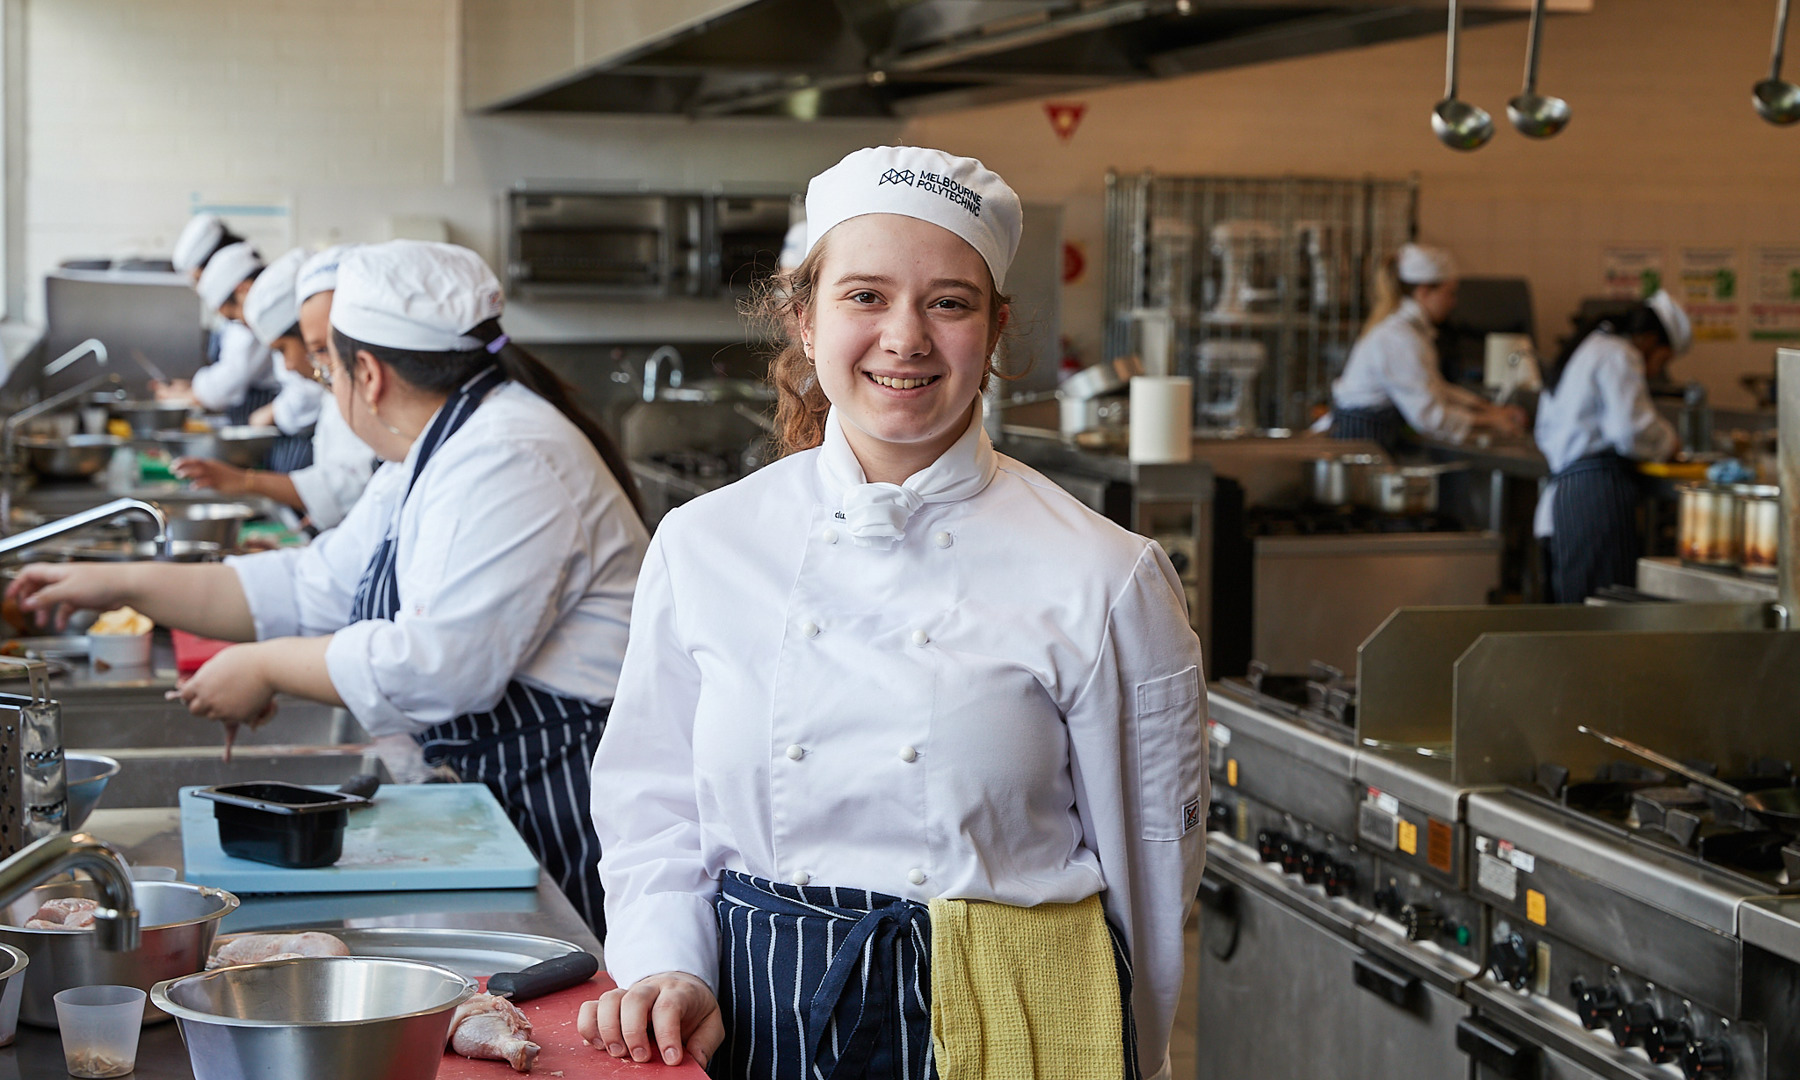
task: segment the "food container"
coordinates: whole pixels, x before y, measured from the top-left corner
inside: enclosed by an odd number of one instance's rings
[[[91,930],[37,930],[22,926],[49,899],[79,896],[98,900],[101,894],[91,880],[81,879],[36,887],[0,911],[0,942],[23,951],[31,960],[24,977],[20,1017],[28,1025],[56,1028],[55,994],[70,987],[111,984],[149,988],[156,982],[203,970],[220,921],[239,907],[238,897],[220,889],[183,882],[135,882],[134,897],[140,913],[141,939],[140,948],[126,952],[101,951]],[[157,1023],[169,1018],[154,1007],[146,1009],[144,1023]]]
[[[164,431],[155,436],[157,443],[173,457],[191,457],[215,459],[240,468],[254,468],[260,466],[280,435],[280,430],[272,426],[225,426],[209,432]]]
[[[98,803],[109,780],[121,770],[118,760],[103,755],[70,753],[64,755],[68,794],[67,827],[71,830],[79,830]]]
[[[1338,507],[1369,504],[1373,501],[1370,480],[1372,473],[1384,464],[1382,456],[1371,454],[1327,454],[1314,459],[1309,464],[1311,501],[1321,506]]]
[[[55,995],[54,1002],[57,1012],[67,1071],[72,1076],[80,1078],[109,1078],[127,1075],[134,1070],[145,1005],[146,991],[135,986],[95,985],[67,989]]]
[[[25,979],[24,975],[29,963],[29,958],[23,951],[13,946],[0,944],[0,964],[6,965],[0,971],[0,1047],[10,1045],[15,1039]]]
[[[153,632],[145,632],[140,634],[103,634],[89,633],[88,638],[88,654],[90,665],[96,668],[145,667],[150,665],[152,658]]]
[[[1738,485],[1733,488],[1736,514],[1736,534],[1738,538],[1741,569],[1745,575],[1772,579],[1778,574],[1780,554],[1779,536],[1780,528],[1780,487],[1765,485]]]
[[[148,438],[156,436],[159,432],[180,430],[194,410],[186,403],[149,400],[109,400],[104,403],[112,416],[128,423],[135,438]]]
[[[411,960],[368,957],[314,957],[228,967],[159,983],[150,992],[155,1006],[178,1019],[196,1080],[241,1080],[273,1074],[264,1070],[276,1062],[284,1080],[431,1080],[437,1073],[455,1009],[478,991],[475,982],[440,965]]]
[[[96,475],[105,469],[116,449],[125,445],[125,440],[109,435],[72,434],[64,438],[29,436],[18,439],[16,444],[22,451],[32,470],[40,476],[49,479],[79,479]]]
[[[368,803],[362,797],[273,781],[219,785],[197,791],[194,795],[214,802],[221,846],[226,855],[289,868],[312,868],[333,865],[342,854],[343,835],[350,808]]]
[[[1730,486],[1697,483],[1678,486],[1678,553],[1681,560],[1691,565],[1721,568],[1735,568],[1739,560],[1738,518],[1735,495]]]

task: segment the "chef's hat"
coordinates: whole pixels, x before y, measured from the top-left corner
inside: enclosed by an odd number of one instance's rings
[[[1458,277],[1457,267],[1452,256],[1444,249],[1407,242],[1400,248],[1397,257],[1397,271],[1400,281],[1408,285],[1437,284],[1453,280]]]
[[[361,343],[420,352],[464,352],[489,345],[468,332],[500,315],[504,307],[503,291],[496,277],[477,253],[454,244],[396,239],[385,243],[354,247],[340,262],[331,313],[331,326]]]
[[[938,225],[967,241],[987,261],[996,289],[1000,289],[1019,245],[1023,212],[1017,195],[1004,180],[977,161],[928,148],[883,146],[857,150],[809,182],[806,200],[808,230],[805,250],[808,254],[832,227],[850,218],[877,213],[901,214]]]
[[[318,293],[335,290],[341,259],[356,245],[336,245],[310,256],[300,267],[295,286],[295,301],[299,305]]]
[[[238,242],[222,248],[208,260],[195,288],[208,311],[216,311],[229,299],[236,288],[264,266],[253,245],[247,242]]]
[[[298,303],[295,297],[295,283],[302,264],[307,260],[308,254],[304,249],[296,248],[271,263],[257,278],[246,295],[243,304],[243,321],[263,344],[272,346],[276,339],[291,330],[298,320]]]
[[[190,273],[201,268],[223,239],[226,231],[221,219],[212,213],[201,213],[193,216],[184,227],[176,241],[170,258],[175,270],[185,273]]]
[[[1674,352],[1678,356],[1685,353],[1692,344],[1692,326],[1690,318],[1682,306],[1664,289],[1660,289],[1645,301],[1661,322]]]

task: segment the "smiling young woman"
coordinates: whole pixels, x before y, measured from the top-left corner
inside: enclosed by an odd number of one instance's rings
[[[609,971],[621,987],[584,1006],[580,1032],[615,1057],[709,1062],[716,1077],[1126,1077],[1166,1075],[1169,1026],[1182,979],[1182,928],[1203,867],[1206,788],[1203,679],[1178,580],[1160,547],[1097,516],[1040,475],[995,451],[980,423],[980,393],[1010,312],[1001,291],[1022,227],[1017,195],[980,162],[918,147],[880,147],[855,152],[809,185],[807,254],[773,303],[785,347],[772,366],[784,459],[669,513],[653,538],[641,576],[617,698],[591,783],[607,899]],[[1008,973],[1000,993],[975,971]],[[993,1066],[1008,1056],[1028,1071]]]

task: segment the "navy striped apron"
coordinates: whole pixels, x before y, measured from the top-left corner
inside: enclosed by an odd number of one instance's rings
[[[1391,404],[1368,409],[1333,407],[1329,437],[1340,440],[1362,440],[1375,442],[1392,455],[1408,448],[1405,420],[1398,408]]]
[[[535,856],[597,935],[604,938],[603,898],[598,872],[599,844],[590,816],[589,771],[610,707],[556,694],[513,679],[493,708],[457,717],[415,735],[428,764],[449,766],[463,781],[484,783],[494,794]],[[401,609],[397,577],[397,542],[393,524],[364,571],[352,605],[351,620],[390,619]],[[426,432],[408,487],[407,496],[435,450],[465,424],[489,393],[506,380],[498,368],[488,368],[450,397]]]
[[[718,1080],[932,1080],[938,1076],[931,1037],[930,992],[931,925],[927,904],[862,889],[784,884],[727,870],[715,905],[720,929],[719,1003],[727,1035],[708,1070]],[[1124,1080],[1139,1080],[1136,1033],[1131,1004],[1132,970],[1123,938],[1108,920],[1123,1009],[1124,1044],[1120,1066]]]
[[[1616,453],[1608,452],[1577,460],[1552,477],[1552,535],[1550,543],[1551,599],[1559,603],[1580,603],[1607,585],[1636,586],[1637,559],[1644,553],[1637,517],[1643,490],[1632,462]]]

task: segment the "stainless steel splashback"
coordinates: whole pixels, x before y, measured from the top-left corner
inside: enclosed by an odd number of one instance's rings
[[[1800,726],[1793,719],[1800,698],[1800,634],[1772,630],[1492,633],[1481,636],[1455,664],[1454,778],[1466,785],[1531,783],[1539,763],[1556,763],[1580,777],[1621,754],[1576,730],[1580,724],[1635,740],[1671,756],[1715,761],[1725,774],[1741,770],[1756,758],[1800,759]]]
[[[1544,632],[1750,630],[1772,628],[1774,616],[1768,604],[1648,604],[1608,606],[1528,605],[1399,608],[1359,647],[1357,663],[1357,732],[1359,744],[1443,746],[1452,742],[1456,663],[1483,635]]]

